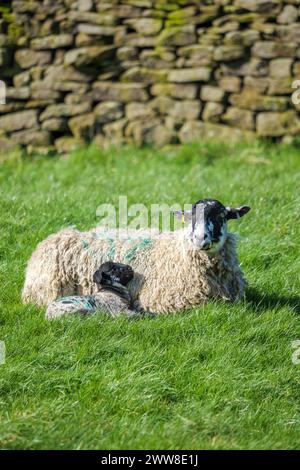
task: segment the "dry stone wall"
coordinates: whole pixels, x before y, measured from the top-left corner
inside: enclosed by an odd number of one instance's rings
[[[5,150],[15,144],[26,147],[43,149],[53,146],[60,152],[66,151],[84,141],[95,139],[101,144],[131,142],[161,146],[211,136],[230,138],[242,135],[249,136],[282,137],[300,132],[299,106],[292,103],[292,82],[300,77],[300,0],[193,0],[15,0],[0,2],[0,78],[6,85],[6,104],[0,104],[0,147]]]

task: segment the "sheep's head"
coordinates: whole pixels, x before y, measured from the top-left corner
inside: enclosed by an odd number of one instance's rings
[[[190,225],[188,229],[188,235],[193,244],[196,249],[204,250],[211,253],[216,252],[221,249],[226,239],[227,233],[227,222],[231,219],[237,219],[245,215],[250,210],[250,206],[243,206],[235,208],[226,207],[218,201],[213,199],[202,199],[194,204],[191,211],[176,212],[176,215],[183,217],[185,222],[190,221]]]
[[[134,272],[131,266],[125,264],[109,261],[102,264],[98,270],[94,273],[93,277],[93,281],[99,285],[104,286],[111,286],[119,284],[126,286],[133,278]]]

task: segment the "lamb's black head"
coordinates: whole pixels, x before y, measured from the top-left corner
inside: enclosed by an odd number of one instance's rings
[[[102,286],[113,286],[117,284],[122,284],[120,285],[126,286],[133,278],[134,272],[131,266],[125,264],[112,262],[113,261],[109,261],[102,264],[98,270],[94,273],[93,277],[93,281],[98,284]]]
[[[194,204],[191,211],[186,211],[184,213],[179,213],[180,216],[184,215],[185,221],[191,221],[191,223],[189,235],[193,244],[196,249],[204,250],[210,252],[216,252],[222,247],[226,239],[227,231],[227,221],[231,219],[237,219],[249,212],[250,208],[249,206],[243,206],[236,208],[225,207],[223,204],[216,200],[212,199],[202,199]]]

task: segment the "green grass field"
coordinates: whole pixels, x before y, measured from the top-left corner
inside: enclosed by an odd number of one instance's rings
[[[299,254],[300,231],[299,148],[254,142],[250,145],[210,142],[161,151],[128,147],[101,151],[93,147],[62,158],[10,156],[0,166],[1,229],[0,234],[0,339],[6,342],[6,363],[0,366],[0,447],[6,449],[131,449],[284,449],[299,449],[300,401],[300,366],[292,363],[292,341],[300,339]],[[228,205],[250,204],[252,211],[241,220],[229,222],[231,230],[239,233],[239,250],[241,262],[249,282],[246,299],[236,304],[214,303],[177,315],[139,320],[111,319],[99,314],[89,319],[76,318],[46,323],[43,309],[22,305],[20,297],[26,263],[37,243],[51,233],[71,224],[85,230],[97,224],[96,208],[103,202],[118,203],[118,195],[127,195],[129,202],[156,203],[193,202],[203,197],[213,197]]]

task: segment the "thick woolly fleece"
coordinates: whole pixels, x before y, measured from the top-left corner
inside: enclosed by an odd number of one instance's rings
[[[184,230],[157,234],[151,238],[150,233],[142,231],[111,231],[100,229],[82,232],[68,228],[50,236],[39,244],[28,263],[23,294],[23,302],[33,302],[39,305],[47,305],[58,297],[77,294],[82,295],[94,294],[96,288],[93,282],[93,274],[100,264],[109,260],[130,264],[135,272],[134,278],[127,286],[134,300],[138,298],[141,309],[158,313],[169,313],[187,309],[204,303],[213,298],[220,298],[231,301],[239,299],[243,296],[246,283],[238,261],[236,249],[236,237],[232,234],[228,234],[223,248],[215,254],[208,254],[203,251],[194,249]]]

